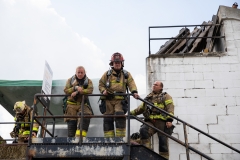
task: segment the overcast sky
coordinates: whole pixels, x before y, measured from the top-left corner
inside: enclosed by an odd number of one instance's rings
[[[145,94],[146,86],[146,71],[145,62],[148,55],[148,26],[155,26],[182,25],[202,24],[202,22],[211,20],[212,16],[217,13],[219,5],[231,6],[235,1],[239,3],[239,1],[225,0],[170,0],[166,1],[162,0],[83,0],[0,0],[0,53],[1,57],[0,80],[42,80],[43,76],[44,66],[46,60],[50,66],[53,72],[53,79],[67,79],[75,73],[75,68],[80,65],[84,66],[90,79],[100,78],[103,73],[110,68],[108,64],[111,56],[114,52],[118,52],[122,53],[125,59],[125,69],[131,72],[136,82],[140,94]],[[159,38],[176,36],[181,28],[175,29],[153,29],[151,37]],[[0,117],[1,121],[13,121],[13,118],[5,110],[0,107]],[[155,54],[164,41],[155,41],[151,43],[151,52]],[[0,134],[5,138],[9,138],[9,132],[2,132],[4,126],[0,125]]]

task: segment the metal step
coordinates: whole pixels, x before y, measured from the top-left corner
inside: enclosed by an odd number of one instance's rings
[[[152,150],[142,145],[132,145],[131,148],[131,153],[130,151],[131,159],[134,160],[167,160],[167,159],[158,154]]]
[[[82,142],[80,144],[79,138],[55,137],[57,138],[45,137],[47,138],[34,139],[33,143],[29,146],[28,150],[28,154],[34,159],[43,158],[65,158],[98,159],[123,159],[125,155],[129,155],[129,148],[122,138],[118,137],[114,138],[110,138],[94,137],[84,138]]]
[[[145,159],[158,160],[167,160],[158,154],[142,145],[129,145],[122,138],[118,137],[113,138],[93,137],[83,138],[83,140],[79,142],[79,138],[57,137],[55,138],[47,137],[45,138],[38,138],[33,140],[34,143],[31,143],[28,147],[27,154],[29,155],[29,159],[60,159],[58,158],[65,159],[72,159],[70,160],[81,159],[83,160],[88,159],[96,160],[100,159],[123,160],[130,160],[128,159],[137,160]]]

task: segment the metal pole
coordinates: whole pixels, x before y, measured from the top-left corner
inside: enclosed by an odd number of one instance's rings
[[[186,129],[186,125],[187,124],[183,123],[184,134],[185,140],[185,144],[186,152],[187,160],[190,160],[189,155],[189,147],[187,135]]]
[[[80,138],[79,145],[82,145],[82,139],[83,141],[82,133],[83,119],[84,105],[84,98],[85,98],[83,94],[82,97],[81,108],[81,112],[80,125]]]
[[[149,40],[149,57],[151,54],[150,41],[150,26],[148,29],[148,34],[149,38],[148,42]]]

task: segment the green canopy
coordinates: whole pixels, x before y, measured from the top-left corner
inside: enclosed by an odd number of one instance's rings
[[[14,116],[15,114],[13,111],[13,107],[15,103],[16,102],[25,100],[28,106],[32,106],[33,105],[34,95],[37,93],[41,93],[42,85],[42,81],[38,80],[18,80],[14,81],[6,80],[0,80],[0,103],[10,114]],[[54,115],[63,115],[62,105],[62,101],[63,97],[51,97],[50,106],[49,108]],[[67,80],[53,80],[51,93],[54,94],[65,94],[63,91],[66,81]],[[99,98],[99,97],[94,96],[96,97],[90,97],[90,101],[93,109],[95,113],[100,113],[97,106],[97,102]],[[94,93],[99,93],[98,88],[98,79],[93,79],[94,91]],[[43,114],[43,107],[39,102],[37,105],[38,110],[38,114],[41,115]],[[63,119],[59,120],[57,121],[59,122],[63,122]]]

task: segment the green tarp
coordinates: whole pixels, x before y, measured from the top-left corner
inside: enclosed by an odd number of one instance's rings
[[[42,81],[38,80],[18,80],[14,81],[6,80],[0,80],[0,103],[10,114],[14,116],[13,107],[16,101],[21,101],[25,100],[27,105],[31,106],[33,105],[34,95],[37,93],[41,93],[42,85]],[[56,115],[63,115],[62,106],[62,101],[63,97],[51,97],[50,109],[53,114]],[[63,90],[66,82],[66,80],[53,80],[51,93],[54,94],[64,94]],[[99,97],[92,97],[90,98],[92,107],[97,110],[95,113],[98,112],[98,108],[97,103]],[[98,79],[93,79],[94,89],[94,93],[99,93],[98,90]],[[38,114],[41,115],[43,114],[43,107],[40,103],[36,105],[38,109]],[[63,122],[63,118],[57,121],[59,122]]]

